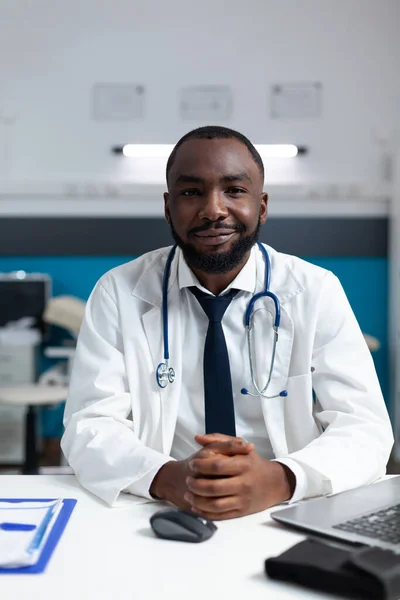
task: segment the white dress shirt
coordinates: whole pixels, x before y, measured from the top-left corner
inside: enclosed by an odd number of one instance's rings
[[[194,434],[205,433],[203,358],[205,342],[209,320],[197,299],[188,288],[194,286],[207,293],[213,295],[210,291],[203,287],[180,253],[178,269],[178,283],[182,296],[182,315],[183,347],[185,351],[185,369],[182,375],[182,390],[175,433],[170,457],[163,458],[145,476],[140,482],[141,487],[145,484],[148,489],[161,466],[172,459],[184,460],[201,448],[194,440]],[[225,294],[232,288],[239,290],[225,312],[222,322],[229,357],[235,414],[236,434],[254,445],[257,452],[266,459],[273,460],[274,456],[265,425],[260,398],[241,394],[241,388],[246,387],[251,388],[251,380],[245,327],[244,322],[246,309],[251,297],[257,292],[257,255],[258,249],[255,245],[251,251],[248,261],[233,281],[221,294]],[[280,458],[279,462],[288,466],[296,478],[296,487],[291,502],[314,494],[312,473],[306,473],[305,467],[292,458]],[[257,382],[263,387],[267,381]],[[270,357],[264,358],[269,363]]]

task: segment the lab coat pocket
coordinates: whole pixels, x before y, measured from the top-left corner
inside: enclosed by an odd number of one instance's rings
[[[301,375],[288,377],[286,387],[288,394],[284,401],[284,415],[285,427],[288,449],[289,453],[299,450],[305,446],[320,435],[320,431],[314,418],[314,401],[312,385],[312,372]]]

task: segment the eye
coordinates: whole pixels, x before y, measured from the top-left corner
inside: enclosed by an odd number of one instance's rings
[[[233,195],[238,195],[247,193],[245,189],[235,186],[233,187],[231,187],[226,190],[227,193]]]
[[[200,194],[200,190],[194,188],[192,189],[186,189],[181,191],[180,194],[181,195],[186,197]]]

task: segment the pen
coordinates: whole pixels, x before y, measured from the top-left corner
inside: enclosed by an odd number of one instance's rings
[[[0,529],[1,529],[5,531],[31,531],[35,529],[36,529],[36,525],[30,524],[17,523],[7,522],[2,522],[4,523],[0,523]]]
[[[62,504],[62,500],[58,500],[55,504],[50,505],[44,517],[28,547],[26,551],[31,554],[38,549],[46,533],[47,528],[51,520],[56,509]]]

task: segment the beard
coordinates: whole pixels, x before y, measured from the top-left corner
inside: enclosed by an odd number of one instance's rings
[[[256,228],[251,234],[241,237],[235,242],[234,242],[229,250],[225,252],[211,254],[199,252],[191,242],[184,242],[176,232],[171,221],[170,226],[172,235],[176,243],[181,249],[187,264],[191,267],[209,274],[220,274],[227,273],[234,269],[241,264],[247,254],[258,240],[261,225],[260,218],[259,219]],[[241,224],[236,227],[236,231],[240,233],[246,231],[245,225]],[[218,228],[218,222],[211,225],[213,229],[223,228],[223,223]],[[206,228],[196,228],[196,232],[201,231],[206,231]]]

